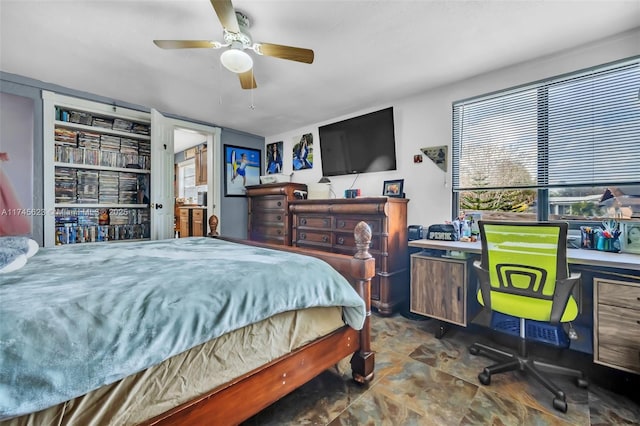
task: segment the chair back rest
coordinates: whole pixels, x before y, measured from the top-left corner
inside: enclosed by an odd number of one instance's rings
[[[479,220],[479,224],[482,248],[482,267],[489,271],[491,290],[530,297],[552,300],[555,289],[556,279],[564,279],[568,277],[568,269],[566,247],[568,222],[501,222]]]

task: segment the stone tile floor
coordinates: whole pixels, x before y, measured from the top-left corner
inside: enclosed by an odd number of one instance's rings
[[[373,314],[372,319],[372,341],[376,356],[375,379],[367,386],[360,386],[351,380],[347,359],[245,422],[245,426],[266,425],[514,425],[640,425],[640,407],[638,399],[625,390],[624,395],[593,383],[586,389],[579,388],[568,378],[554,377],[554,381],[565,391],[569,408],[566,415],[552,408],[552,394],[533,380],[525,378],[518,371],[494,375],[490,386],[479,385],[477,374],[493,361],[482,356],[471,356],[466,348],[477,339],[489,342],[488,337],[474,335],[467,329],[454,327],[440,340],[433,336],[439,324],[434,320],[418,321],[398,315],[383,317]],[[640,395],[640,387],[632,391]]]

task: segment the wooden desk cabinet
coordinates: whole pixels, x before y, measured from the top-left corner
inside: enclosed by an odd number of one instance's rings
[[[179,207],[179,233],[181,238],[192,236],[203,236],[207,235],[207,221],[205,220],[206,212],[206,207]]]
[[[360,221],[366,221],[372,229],[370,252],[376,260],[376,274],[371,283],[371,304],[380,314],[389,315],[398,309],[406,297],[409,278],[408,273],[407,205],[408,199],[380,197],[364,197],[352,199],[296,200],[290,202],[289,210],[292,215],[292,245],[326,251],[351,255],[355,253],[354,228]]]
[[[274,183],[272,184],[246,186],[246,192],[248,199],[248,239],[257,241],[291,246],[291,225],[289,207],[289,202],[294,199],[294,190],[307,191],[307,185],[295,183]]]
[[[618,281],[606,278],[594,278],[593,283],[594,297],[593,301],[594,311],[594,362],[630,372],[640,373],[640,282],[628,282]]]
[[[467,293],[471,277],[475,277],[471,259],[457,259],[431,256],[418,253],[411,254],[410,307],[411,312],[430,317],[446,322],[466,327],[471,315],[468,306],[475,306],[475,304],[468,304],[468,297],[476,297]],[[436,337],[440,338],[445,331],[443,326],[436,333]]]

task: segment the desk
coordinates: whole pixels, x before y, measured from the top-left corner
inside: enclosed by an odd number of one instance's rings
[[[593,354],[593,362],[640,375],[640,255],[579,249],[567,249],[568,262],[572,271],[581,272],[582,280],[579,295],[580,314],[574,323],[580,325],[593,340],[589,339],[583,349],[575,349]],[[448,252],[449,256],[442,257],[425,252],[412,254],[411,279],[412,311],[461,326],[467,326],[475,309],[479,306],[475,300],[476,281],[470,262],[482,252],[480,242],[441,241],[421,239],[408,242],[410,247]],[[413,301],[414,296],[425,298],[433,298],[435,302],[428,300]],[[436,335],[440,338],[446,329],[442,325]],[[463,254],[459,257],[455,256],[456,252]],[[469,257],[465,253],[476,255]]]
[[[567,248],[568,264],[574,264],[621,269],[633,271],[640,271],[640,255],[625,253],[613,253],[594,250],[577,249]],[[418,248],[427,249],[444,250],[464,252],[475,254],[481,254],[481,245],[480,241],[474,242],[444,241],[420,239],[409,242],[409,246]]]

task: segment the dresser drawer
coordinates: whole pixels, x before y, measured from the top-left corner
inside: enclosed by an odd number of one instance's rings
[[[252,211],[261,210],[284,210],[287,204],[286,198],[283,196],[273,195],[275,196],[266,196],[253,198],[251,202],[251,207]]]
[[[595,279],[594,283],[597,287],[597,299],[596,303],[623,307],[640,311],[640,285],[616,281],[610,281],[599,279]]]
[[[251,216],[252,223],[258,225],[265,223],[278,224],[282,224],[287,215],[283,212],[273,211],[259,211],[257,212],[253,212]]]
[[[363,220],[361,217],[342,217],[338,216],[340,217],[336,217],[335,229],[341,231],[347,231],[352,233],[357,224]],[[371,229],[373,235],[381,233],[382,227],[382,220],[378,218],[371,218],[367,219],[364,219]]]
[[[197,221],[202,221],[204,217],[204,210],[202,209],[193,209],[192,214],[192,218],[194,221],[199,220]]]
[[[297,242],[318,243],[326,244],[331,247],[332,241],[332,233],[330,232],[302,230],[298,230]]]
[[[302,215],[297,217],[297,221],[296,225],[299,227],[317,228],[324,229],[328,229],[328,230],[332,228],[332,218],[323,216],[308,216]]]
[[[282,225],[278,226],[273,224],[255,224],[252,226],[250,238],[255,239],[252,237],[258,237],[262,240],[268,237],[285,237],[286,233],[285,227]]]
[[[636,372],[640,372],[640,311],[627,308],[598,304],[598,319],[596,361],[631,370]]]
[[[353,233],[346,233],[336,232],[335,237],[334,246],[350,248],[355,252],[356,247],[355,238]],[[373,235],[371,241],[369,248],[371,250],[380,250],[380,235]]]

